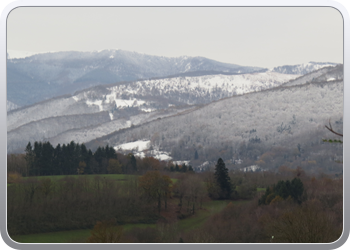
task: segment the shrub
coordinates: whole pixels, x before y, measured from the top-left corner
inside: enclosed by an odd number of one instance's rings
[[[8,173],[7,183],[9,184],[16,183],[20,182],[22,180],[22,176],[17,172],[10,172],[12,173]]]
[[[306,202],[300,206],[298,206],[293,209],[287,209],[277,218],[269,222],[266,227],[267,234],[274,236],[275,242],[292,243],[329,243],[338,239],[341,234],[341,227],[337,227],[334,223],[334,219],[331,213],[322,210],[321,205],[319,201],[314,200]]]
[[[110,220],[98,221],[97,222],[92,231],[91,230],[91,235],[86,242],[91,243],[117,243],[121,242],[121,239],[123,235],[123,229],[122,227],[117,225],[115,219]]]

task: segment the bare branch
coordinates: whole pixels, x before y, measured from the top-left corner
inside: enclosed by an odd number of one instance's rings
[[[329,127],[325,125],[326,128],[331,132],[339,136],[343,137],[343,134],[338,133],[333,130],[330,122],[330,118],[329,120]]]

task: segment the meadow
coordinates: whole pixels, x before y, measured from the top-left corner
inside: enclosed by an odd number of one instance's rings
[[[86,242],[87,238],[90,236],[92,228],[87,229],[67,230],[53,232],[18,235],[13,235],[12,239],[17,242],[24,243],[69,243]],[[176,229],[177,232],[187,232],[197,228],[204,224],[211,216],[221,211],[231,201],[227,200],[212,200],[208,199],[203,202],[202,207],[194,214],[186,217],[180,220],[175,219]],[[57,184],[60,181],[65,181],[70,178],[81,179],[85,179],[92,182],[97,178],[102,179],[110,180],[119,184],[127,186],[128,182],[132,180],[137,180],[138,175],[117,174],[102,174],[98,175],[91,175],[47,176],[23,177],[23,182],[44,181],[48,179]],[[125,233],[135,228],[156,228],[156,223],[127,223],[122,225]],[[170,213],[174,214],[169,215],[164,210],[161,214],[165,217],[174,217],[175,212],[174,210],[179,202],[177,197],[173,197],[169,201]],[[179,180],[176,178],[171,178],[173,185]],[[236,204],[239,204],[247,201],[232,201]],[[15,183],[7,185],[15,185]],[[259,189],[263,191],[263,188]]]
[[[296,170],[282,169],[282,172],[259,172],[255,173],[233,172],[229,174],[233,189],[230,198],[221,198],[215,194],[215,180],[213,172],[195,173],[173,173],[166,171],[148,171],[142,175],[114,174],[55,176],[24,177],[8,186],[8,233],[14,241],[22,243],[83,243],[90,242],[94,231],[99,222],[104,223],[109,220],[116,219],[116,225],[109,229],[112,233],[122,232],[117,242],[122,243],[176,243],[180,242],[199,243],[250,242],[270,242],[271,235],[275,235],[274,242],[332,242],[341,235],[343,219],[342,212],[342,179],[329,177],[324,175],[316,178],[308,175],[300,169]],[[283,186],[296,181],[301,185],[299,200],[295,200],[287,194],[283,194]],[[292,236],[284,232],[293,232]],[[294,221],[288,225],[287,221]]]

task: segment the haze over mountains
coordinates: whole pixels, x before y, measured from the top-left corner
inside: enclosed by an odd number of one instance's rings
[[[117,50],[107,50],[98,52],[67,52],[40,54],[20,59],[8,59],[8,86],[7,147],[8,153],[22,153],[28,142],[41,141],[50,141],[53,146],[74,141],[78,143],[84,143],[93,150],[100,146],[110,145],[119,150],[127,148],[131,145],[136,145],[134,149],[129,149],[139,156],[151,155],[160,159],[190,162],[196,150],[203,160],[213,160],[218,154],[227,159],[234,159],[242,143],[254,144],[255,142],[265,146],[282,145],[288,148],[298,145],[307,146],[320,141],[320,137],[328,137],[323,125],[330,119],[337,122],[336,128],[342,131],[343,101],[343,66],[332,63],[319,63],[311,62],[303,65],[285,66],[268,69],[225,64],[201,57],[192,58],[188,57],[172,58],[159,57]],[[21,99],[23,107],[18,107],[11,97]],[[69,93],[80,88],[85,88],[72,94],[61,95],[65,90]],[[31,85],[37,87],[29,91]],[[55,97],[46,100],[50,95]],[[252,157],[259,157],[258,153]],[[24,104],[34,102],[30,105]]]

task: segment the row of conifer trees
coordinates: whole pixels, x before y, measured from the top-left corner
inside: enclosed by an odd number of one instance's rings
[[[103,174],[107,173],[108,161],[111,159],[117,159],[117,154],[113,147],[105,146],[107,147],[99,147],[94,153],[83,144],[76,143],[73,141],[68,144],[58,145],[54,148],[49,142],[36,142],[32,146],[30,142],[26,145],[25,154],[25,158],[27,165],[27,176],[58,175],[67,175],[83,173],[88,174]],[[134,160],[135,164],[136,160]]]

